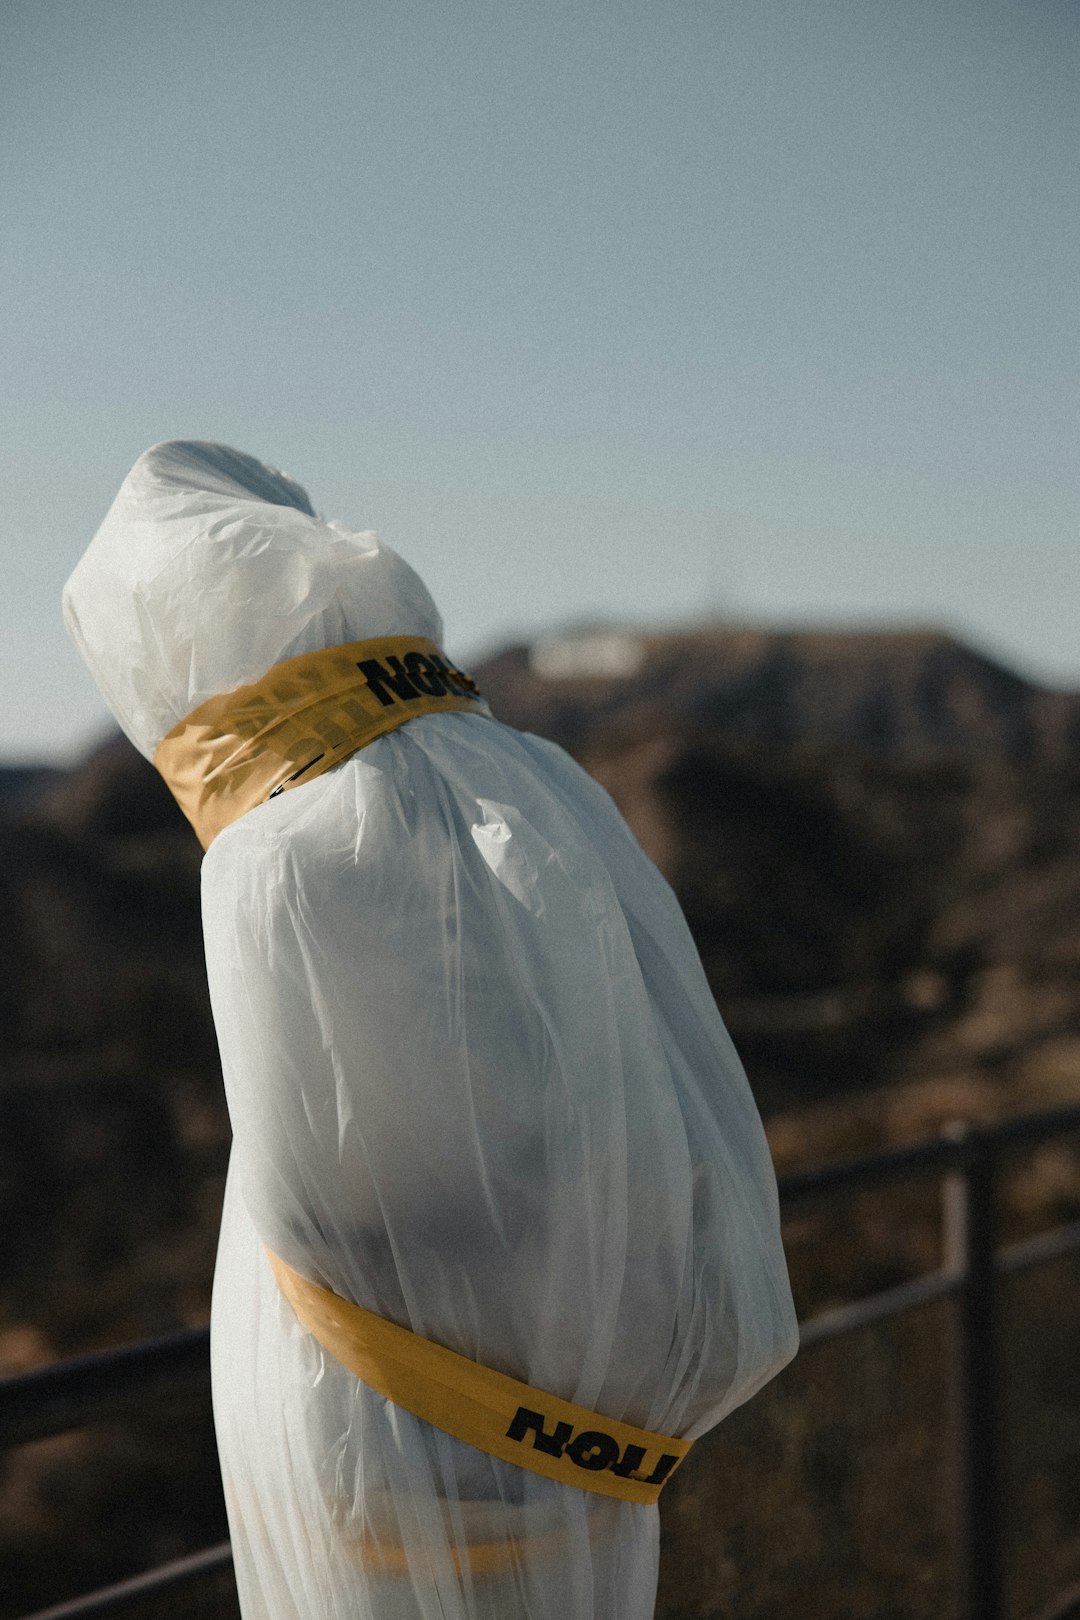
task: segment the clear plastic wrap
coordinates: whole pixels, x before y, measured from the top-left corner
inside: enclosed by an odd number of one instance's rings
[[[698,1436],[746,1399],[793,1355],[797,1338],[780,1241],[774,1179],[757,1112],[676,901],[604,792],[557,747],[475,713],[418,717],[318,778],[251,811],[215,838],[202,867],[207,965],[234,1138],[212,1309],[213,1381],[220,1454],[245,1620],[646,1620],[654,1608],[658,1512],[543,1479],[453,1439],[366,1389],[305,1333],[274,1283],[266,1247],[310,1279],[446,1347],[587,1408],[665,1434]],[[279,474],[220,446],[168,443],[141,457],[64,593],[67,624],[124,729],[147,756],[189,710],[297,654],[367,637],[410,633],[440,639],[439,616],[418,577],[379,539],[315,519],[303,491]]]

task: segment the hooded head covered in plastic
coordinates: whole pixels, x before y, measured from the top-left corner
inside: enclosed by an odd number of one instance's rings
[[[612,1500],[519,1469],[424,1423],[355,1379],[302,1328],[273,1279],[267,1248],[314,1282],[459,1354],[598,1413],[667,1435],[698,1436],[747,1398],[793,1354],[796,1333],[779,1237],[774,1180],[756,1111],[675,899],[602,790],[556,747],[473,712],[416,717],[316,779],[252,810],[215,838],[203,866],[204,925],[210,986],[234,1135],[212,1314],[215,1414],[244,1620],[644,1619],[653,1612],[658,1548],[656,1508]],[[300,654],[368,638],[407,633],[439,640],[440,617],[419,577],[376,536],[317,519],[301,487],[249,457],[213,444],[158,445],[138,461],[64,593],[67,624],[124,730],[147,757],[189,711]]]

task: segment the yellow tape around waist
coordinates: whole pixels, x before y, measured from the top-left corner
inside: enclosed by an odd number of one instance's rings
[[[423,637],[395,636],[344,644],[281,662],[255,682],[206,701],[169,732],[156,749],[153,761],[206,848],[227,825],[270,797],[314,779],[377,738],[422,715],[460,711],[490,714],[472,679],[450,663],[433,643]]]
[[[300,1322],[336,1360],[371,1389],[442,1431],[495,1457],[545,1477],[601,1495],[642,1504],[656,1503],[660,1490],[690,1449],[691,1442],[649,1432],[575,1405],[466,1358],[366,1310],[305,1279],[280,1258],[267,1251],[276,1280]]]

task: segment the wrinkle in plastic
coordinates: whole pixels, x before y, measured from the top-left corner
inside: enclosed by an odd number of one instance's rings
[[[234,1136],[213,1298],[212,1359],[218,1440],[244,1620],[646,1620],[653,1610],[658,1552],[658,1510],[589,1494],[500,1462],[429,1426],[359,1384],[302,1329],[274,1283],[266,1247],[314,1282],[460,1353],[602,1414],[673,1436],[705,1433],[787,1362],[796,1344],[771,1167],[755,1106],[674,897],[601,789],[555,746],[472,713],[414,719],[320,778],[252,811],[219,835],[202,865],[207,967]],[[299,653],[379,634],[441,635],[438,614],[420,579],[378,538],[319,521],[299,485],[222,446],[171,444],[141,457],[65,591],[66,621],[122,726],[146,755],[192,707]]]

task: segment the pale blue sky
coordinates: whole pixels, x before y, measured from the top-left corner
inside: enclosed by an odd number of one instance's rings
[[[449,648],[459,657],[574,619],[942,623],[1036,677],[1080,687],[1080,476],[1076,452],[1080,318],[1080,6],[1070,0],[408,0],[302,5],[276,0],[5,0],[0,10],[0,522],[9,588],[0,601],[5,692],[0,757],[70,757],[104,726],[103,712],[59,622],[59,589],[135,456],[163,437],[221,438],[283,467],[306,484],[319,511],[381,532],[421,570],[444,610]]]

